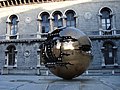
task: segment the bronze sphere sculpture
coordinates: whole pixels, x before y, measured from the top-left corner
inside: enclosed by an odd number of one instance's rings
[[[89,38],[80,30],[76,28],[70,27],[66,27],[64,28],[59,28],[48,34],[48,36],[44,43],[41,46],[41,61],[53,74],[64,79],[71,79],[76,77],[80,75],[85,72],[89,65],[92,60],[91,47],[91,42]]]

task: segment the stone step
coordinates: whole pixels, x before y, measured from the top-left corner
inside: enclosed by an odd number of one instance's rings
[[[120,70],[118,69],[113,70],[115,69],[106,70],[108,69],[104,70],[88,70],[82,75],[120,75]]]

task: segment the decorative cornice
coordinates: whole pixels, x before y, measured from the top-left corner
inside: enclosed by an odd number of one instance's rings
[[[114,40],[120,39],[120,35],[89,35],[88,37],[92,40],[98,40],[111,39],[116,39]]]
[[[44,42],[45,40],[45,38],[39,38],[41,39],[35,38],[30,38],[32,39],[28,38],[30,39],[16,39],[4,40],[0,40],[0,44],[9,43],[26,43],[39,42]],[[88,37],[92,40],[98,40],[111,39],[116,39],[114,40],[120,39],[120,35],[89,35]]]
[[[35,4],[39,3],[37,4],[44,3],[56,2],[67,1],[65,0],[1,0],[0,3],[0,8],[4,7],[17,6],[21,5],[25,5],[28,4],[26,5],[31,4]]]
[[[38,42],[42,42],[46,39],[12,39],[8,40],[0,40],[0,44],[7,43],[27,43]]]

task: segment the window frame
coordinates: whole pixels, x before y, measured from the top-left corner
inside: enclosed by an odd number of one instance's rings
[[[99,25],[99,35],[111,35],[116,34],[115,21],[115,15],[114,17],[115,13],[114,15],[113,12],[111,8],[107,7],[102,7],[99,11],[98,17]],[[109,21],[109,22],[108,23],[108,21]]]
[[[6,31],[6,39],[18,39],[18,27],[19,17],[17,15],[13,14],[9,16],[8,17],[6,23],[7,24]]]
[[[17,51],[15,46],[14,45],[10,45],[6,48],[5,53],[5,62],[4,66],[7,67],[17,67]]]
[[[42,30],[41,33],[48,33],[50,31],[50,19],[49,19],[50,15],[47,12],[45,12],[41,14],[41,25],[42,27],[45,27],[45,32],[43,32],[43,28]],[[46,30],[48,30],[46,31]],[[47,28],[47,29],[46,29]]]
[[[58,11],[54,11],[52,15],[53,17],[53,27],[54,29],[58,28],[63,27],[63,16],[62,12]]]
[[[75,11],[71,10],[67,10],[65,13],[66,17],[66,26],[71,27],[76,27],[76,16],[77,18]],[[69,23],[69,24],[68,25],[68,23]]]

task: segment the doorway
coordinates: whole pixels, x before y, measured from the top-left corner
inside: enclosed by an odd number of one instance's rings
[[[114,44],[111,42],[105,42],[103,46],[104,48],[104,55],[105,65],[110,65],[114,64],[114,59],[115,55],[114,48],[113,50]]]

